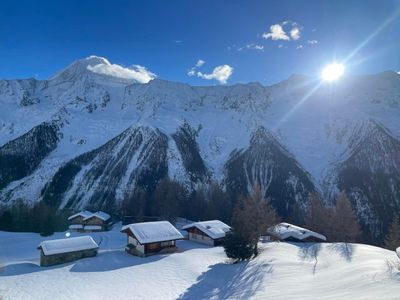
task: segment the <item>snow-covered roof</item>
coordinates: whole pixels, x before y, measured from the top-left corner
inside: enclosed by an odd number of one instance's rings
[[[92,216],[92,212],[88,211],[82,211],[80,212],[79,212],[69,217],[68,216],[68,220],[71,220],[79,216],[84,217],[82,218],[86,218],[90,216],[91,214]]]
[[[97,249],[98,247],[97,243],[89,236],[79,236],[81,237],[76,237],[61,239],[43,241],[38,247],[38,249],[42,249],[45,255],[51,255],[72,252],[93,249]]]
[[[282,240],[286,239],[290,237],[297,238],[295,239],[301,240],[305,239],[309,237],[313,237],[322,240],[326,241],[326,237],[323,235],[307,229],[294,225],[287,223],[280,223],[268,229],[269,233],[270,233]]]
[[[148,222],[136,223],[123,226],[121,230],[123,232],[130,230],[132,234],[136,237],[140,244],[144,244],[158,242],[182,239],[184,238],[180,232],[168,221],[159,221],[155,222]]]
[[[70,229],[83,229],[83,225],[79,224],[72,224],[74,225],[70,225],[69,228]]]
[[[96,225],[86,225],[85,227],[84,225],[84,230],[101,230],[102,228],[102,226]]]
[[[226,233],[230,231],[231,227],[221,221],[217,220],[211,220],[207,221],[195,222],[182,227],[183,230],[186,230],[190,228],[195,227],[206,234],[210,237],[214,239],[225,237]]]
[[[104,212],[100,211],[96,212],[84,218],[84,222],[85,221],[91,218],[96,217],[104,221],[108,221],[106,220],[110,219],[110,215]]]

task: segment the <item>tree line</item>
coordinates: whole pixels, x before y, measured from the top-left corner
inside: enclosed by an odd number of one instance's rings
[[[132,216],[138,221],[144,221],[147,216],[173,221],[178,217],[183,217],[195,221],[217,219],[231,225],[234,229],[233,234],[229,238],[235,239],[234,244],[245,243],[252,255],[257,255],[258,251],[257,246],[258,237],[262,234],[266,234],[266,229],[287,216],[279,216],[271,203],[271,199],[266,198],[259,186],[255,185],[248,194],[235,195],[223,189],[218,183],[214,182],[194,189],[186,187],[179,182],[166,178],[160,180],[152,191],[142,188],[138,188],[126,192],[121,203],[117,204],[113,203],[101,208],[118,220],[125,216]],[[309,229],[325,235],[330,242],[366,242],[356,215],[346,194],[342,192],[331,206],[325,204],[318,194],[310,194],[307,206],[298,213],[298,221],[295,225],[303,226]],[[56,231],[61,231],[67,228],[67,218],[71,213],[68,209],[60,210],[41,201],[32,206],[19,199],[11,208],[0,211],[0,230],[15,231],[27,231],[38,232],[46,235]],[[400,224],[398,216],[394,216],[383,243],[386,248],[393,249],[400,246]]]

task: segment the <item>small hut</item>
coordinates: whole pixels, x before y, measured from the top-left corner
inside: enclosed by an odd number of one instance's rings
[[[84,225],[83,230],[86,231],[103,231],[108,229],[109,223],[111,219],[110,215],[104,212],[100,211],[98,211],[88,216],[83,219]]]
[[[127,244],[126,251],[131,254],[143,257],[160,253],[168,253],[177,251],[176,244],[176,240],[184,239],[182,235],[169,221],[158,221],[156,222],[146,222],[130,224],[122,227],[121,232],[126,233],[127,235]]]
[[[189,240],[209,245],[214,246],[220,245],[222,244],[227,232],[231,231],[231,227],[221,221],[217,220],[211,220],[209,221],[205,221],[192,223],[182,227],[182,229],[188,232],[188,236]]]
[[[92,212],[88,211],[81,211],[69,217],[68,216],[69,225],[70,223],[69,228],[71,230],[75,230],[79,231],[83,230],[84,224],[84,219],[92,215]]]
[[[307,229],[294,225],[287,223],[280,223],[274,226],[273,226],[268,229],[268,233],[272,236],[273,239],[278,240],[284,241],[303,242],[322,242],[326,241],[326,237],[323,235]]]
[[[40,250],[40,266],[49,266],[74,261],[82,258],[96,256],[97,254],[98,246],[96,242],[89,236],[79,236],[81,237],[76,237],[44,241],[39,245],[37,249]]]

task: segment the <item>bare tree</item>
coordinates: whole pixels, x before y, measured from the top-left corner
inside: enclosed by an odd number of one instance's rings
[[[395,251],[397,247],[400,247],[400,223],[399,216],[396,214],[393,218],[393,220],[388,230],[388,232],[384,240],[384,244],[387,249]]]

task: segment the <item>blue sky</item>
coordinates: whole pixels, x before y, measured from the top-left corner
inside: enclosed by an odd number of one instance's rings
[[[188,0],[176,1],[76,1],[0,1],[0,78],[20,78],[35,77],[39,79],[46,79],[75,60],[92,54],[105,57],[112,63],[120,64],[127,67],[134,64],[143,66],[163,79],[186,82],[191,84],[202,85],[259,81],[264,84],[271,84],[287,78],[292,74],[303,74],[311,76],[318,76],[322,67],[333,60],[346,61],[346,72],[352,74],[375,73],[387,70],[400,71],[400,0],[370,1],[366,0],[306,1],[226,1],[220,0],[192,1]],[[206,62],[199,67],[191,69],[199,60]],[[219,66],[224,66],[219,74],[212,71]],[[361,49],[354,51],[367,40]],[[273,24],[275,32],[271,34]]]

